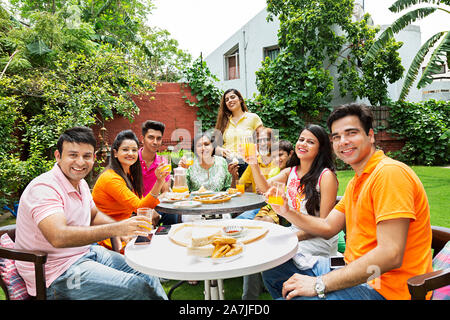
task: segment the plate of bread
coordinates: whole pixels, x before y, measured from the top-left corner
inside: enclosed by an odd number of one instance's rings
[[[244,252],[244,244],[237,242],[235,238],[228,237],[222,236],[216,236],[210,245],[212,245],[213,248],[209,256],[199,256],[198,258],[203,261],[209,261],[213,263],[220,263],[229,262],[234,260],[242,256]],[[188,247],[188,255],[191,248]]]
[[[227,194],[232,195],[240,195],[243,193],[239,192],[236,188],[228,188],[227,190]]]
[[[202,195],[203,196],[207,196],[215,194],[215,192],[207,189],[202,185],[197,191],[195,191],[191,192],[191,195],[194,196],[198,196]]]
[[[168,192],[162,196],[159,200],[161,201],[159,202],[164,202],[171,203],[180,201],[188,199],[190,195],[189,196],[189,192],[180,193],[172,192]]]
[[[200,226],[196,227],[193,227],[191,231],[191,237],[187,239],[187,256],[194,256],[204,261],[209,261],[215,263],[229,262],[238,258],[243,254],[244,248],[244,244],[237,241],[234,237],[223,236],[220,229]]]
[[[221,236],[229,238],[234,238],[238,243],[247,244],[262,239],[269,231],[267,227],[259,225],[247,224],[240,224],[236,228],[236,223],[188,223],[182,223],[171,228],[168,235],[169,239],[176,244],[185,247],[197,248],[192,250],[198,252],[198,255],[203,255],[208,253],[212,254],[212,243],[215,238]],[[238,233],[225,231],[238,230]],[[209,245],[209,248],[198,248]]]
[[[223,193],[218,193],[220,194],[210,195],[206,195],[194,196],[193,199],[194,201],[198,201],[203,203],[208,204],[222,203],[230,200],[231,198],[231,196],[227,194]]]

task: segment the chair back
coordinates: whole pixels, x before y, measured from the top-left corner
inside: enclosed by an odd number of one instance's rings
[[[0,228],[0,238],[3,234],[7,233],[11,239],[11,240],[15,241],[15,233],[16,227],[14,223],[13,225],[9,225],[1,227]],[[0,286],[3,291],[4,292],[7,299],[9,299],[9,295],[7,287],[2,278],[1,273],[0,274]]]
[[[8,233],[8,234],[11,239],[11,240],[15,241],[15,237],[16,225],[14,224],[10,225],[8,225],[6,226],[0,227],[0,235],[1,237],[4,233]]]

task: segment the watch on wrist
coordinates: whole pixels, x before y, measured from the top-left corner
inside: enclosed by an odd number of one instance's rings
[[[325,297],[325,285],[323,281],[322,276],[320,276],[316,278],[315,289],[316,292],[318,297],[322,299],[326,298]]]

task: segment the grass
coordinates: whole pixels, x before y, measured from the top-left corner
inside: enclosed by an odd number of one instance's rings
[[[172,300],[204,300],[204,281],[199,281],[197,285],[191,285],[186,282],[179,287],[174,290],[171,297]],[[243,277],[236,277],[238,278],[224,279],[224,295],[226,300],[241,300],[243,284]],[[170,281],[162,283],[164,290],[168,293],[171,287],[178,283],[178,281],[170,280]],[[271,295],[265,291],[259,296],[259,300],[271,300]]]
[[[431,225],[443,226],[449,228],[450,228],[450,221],[449,217],[450,209],[450,202],[447,197],[450,195],[450,168],[417,166],[412,166],[412,168],[421,180],[427,195],[430,207],[430,215]],[[339,186],[338,195],[343,195],[346,187],[349,181],[354,175],[354,171],[349,170],[347,171],[339,171],[337,174],[339,182]]]
[[[427,194],[430,205],[431,217],[431,224],[450,228],[450,221],[449,217],[450,207],[450,202],[447,197],[450,195],[450,168],[433,167],[413,166],[412,168],[419,177],[423,184]],[[192,286],[186,283],[175,289],[172,295],[173,300],[203,300],[204,281],[199,281],[198,285]],[[224,280],[225,299],[230,300],[240,300],[242,293],[242,277]],[[349,181],[355,174],[352,170],[346,171],[338,171],[339,186],[338,195],[343,195],[345,189]],[[162,284],[167,293],[173,285],[175,285],[178,281],[171,280]],[[0,222],[0,225],[5,225],[15,223],[15,220],[11,218]],[[259,299],[272,299],[266,291],[260,295]],[[0,290],[0,301],[5,299],[2,290]]]

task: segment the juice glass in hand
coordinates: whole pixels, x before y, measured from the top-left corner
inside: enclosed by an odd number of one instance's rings
[[[149,218],[150,220],[152,219],[153,209],[144,207],[137,209],[137,216],[145,216]],[[149,232],[150,233],[153,227],[151,223],[150,222],[150,227],[146,226],[148,225],[139,225],[139,227],[142,227],[148,230]]]
[[[280,206],[284,204],[284,201],[282,197],[285,191],[285,186],[283,183],[279,182],[274,182],[274,185],[275,191],[270,194],[268,198],[268,203],[271,204],[276,205],[280,205]]]
[[[172,171],[171,160],[171,155],[169,154],[162,154],[161,156],[163,160],[163,163],[167,164],[162,168],[162,171],[166,171],[170,172]]]
[[[186,152],[182,154],[184,155],[182,156],[184,156],[186,161],[185,163],[188,168],[192,165],[193,165],[194,159],[192,152]]]

